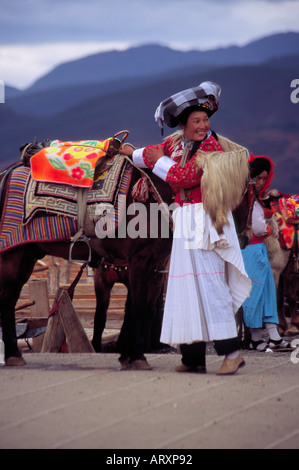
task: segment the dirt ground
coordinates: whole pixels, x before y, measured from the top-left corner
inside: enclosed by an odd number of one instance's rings
[[[194,464],[198,449],[299,449],[299,336],[289,338],[296,349],[292,352],[274,352],[262,353],[245,350],[243,354],[247,365],[232,376],[217,376],[216,372],[224,359],[216,355],[211,345],[207,349],[207,374],[177,373],[174,369],[180,362],[180,355],[173,350],[148,354],[147,358],[153,369],[149,371],[120,371],[114,344],[123,318],[119,314],[125,299],[124,291],[116,295],[115,315],[110,317],[105,334],[106,345],[104,353],[66,354],[60,353],[50,354],[32,353],[24,340],[21,344],[27,365],[14,368],[0,366],[0,449],[99,449],[106,452],[107,458],[121,458],[124,454],[141,457],[141,450],[159,454],[190,455]],[[92,286],[81,288],[79,299],[75,305],[88,337],[92,335],[94,306],[91,302]],[[21,303],[27,300],[26,291]],[[142,464],[136,460],[135,467]],[[91,307],[87,313],[86,305]]]
[[[298,349],[292,353],[261,353],[244,351],[246,366],[232,376],[217,376],[216,372],[224,358],[211,354],[207,355],[207,374],[177,373],[173,370],[180,361],[180,357],[176,352],[146,355],[154,370],[148,371],[120,371],[117,353],[92,354],[52,354],[24,353],[27,365],[18,368],[0,367],[0,449],[112,449],[111,455],[122,455],[120,450],[135,449],[137,454],[139,449],[149,449],[161,452],[168,450],[181,451],[201,449],[299,449],[299,426],[298,419],[299,397],[299,338],[294,339]]]

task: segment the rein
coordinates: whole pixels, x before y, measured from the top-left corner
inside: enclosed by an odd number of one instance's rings
[[[75,288],[77,285],[82,275],[84,269],[87,265],[88,263],[86,262],[84,263],[83,263],[78,273],[75,278],[67,289],[67,290],[68,293],[71,299],[73,295]],[[53,315],[57,310],[59,306],[61,300],[61,296],[57,301],[55,305],[54,305],[49,313],[49,317]]]

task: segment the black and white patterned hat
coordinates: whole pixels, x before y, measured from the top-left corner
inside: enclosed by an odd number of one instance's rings
[[[206,81],[195,87],[184,90],[175,94],[161,102],[155,113],[155,119],[158,123],[163,134],[164,123],[171,128],[178,126],[178,116],[188,107],[197,105],[205,110],[209,116],[212,116],[218,109],[221,90],[220,86],[214,82]]]

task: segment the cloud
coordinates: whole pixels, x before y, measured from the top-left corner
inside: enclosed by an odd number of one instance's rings
[[[205,50],[233,45],[244,45],[251,41],[277,32],[298,31],[299,4],[297,0],[217,0],[118,0],[1,0],[0,31],[0,79],[17,87],[25,87],[60,63],[111,48],[124,48],[130,45],[156,43],[167,45],[179,49],[196,49]]]
[[[76,42],[137,41],[141,42],[174,41],[179,41],[186,45],[206,48],[222,40],[224,44],[236,42],[236,29],[238,33],[238,40],[243,42],[254,35],[256,27],[260,27],[256,34],[264,34],[260,28],[261,12],[268,12],[261,17],[266,30],[276,27],[281,28],[281,14],[286,10],[290,29],[298,26],[298,15],[298,3],[293,0],[230,0],[225,2],[218,0],[142,0],[85,0],[25,0],[1,0],[0,44],[32,44],[68,42],[72,40]],[[243,24],[236,24],[232,19],[238,20],[240,15]],[[247,38],[240,37],[240,31],[245,34]]]
[[[1,47],[0,54],[0,78],[4,80],[5,84],[23,89],[29,87],[39,77],[47,73],[59,64],[83,57],[91,54],[113,49],[123,50],[129,47],[130,43],[108,43],[104,45],[100,43],[76,43],[72,42],[68,43],[33,45],[17,45]]]

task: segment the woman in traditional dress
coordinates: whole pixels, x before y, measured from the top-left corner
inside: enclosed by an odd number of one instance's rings
[[[244,320],[246,326],[250,328],[251,336],[250,348],[256,350],[263,352],[269,348],[279,350],[291,350],[291,345],[280,337],[277,326],[279,322],[277,311],[276,289],[270,264],[268,258],[266,246],[263,242],[271,233],[267,220],[271,218],[273,214],[267,194],[273,175],[273,163],[269,157],[265,156],[255,156],[251,155],[249,162],[251,178],[255,181],[255,187],[258,195],[253,208],[252,220],[253,238],[251,242],[242,252],[246,271],[252,282],[252,288],[249,299],[248,297],[243,304]]]
[[[176,208],[173,213],[174,227],[174,234],[161,336],[161,342],[174,346],[180,346],[183,361],[175,370],[181,372],[195,371],[206,372],[206,342],[213,342],[217,353],[226,356],[217,374],[233,374],[245,363],[240,353],[234,314],[249,294],[251,284],[245,271],[242,257],[231,213],[227,215],[226,226],[217,231],[203,206],[202,179],[205,172],[201,167],[201,157],[207,152],[223,152],[216,133],[210,131],[210,117],[218,110],[220,87],[212,82],[204,82],[198,86],[178,93],[163,101],[156,110],[155,117],[162,129],[165,122],[171,128],[179,125],[181,130],[166,138],[162,144],[147,147],[133,151],[129,146],[123,146],[122,152],[132,156],[136,166],[151,168],[154,173],[170,184],[175,193]],[[233,187],[238,179],[237,169],[235,169]]]

